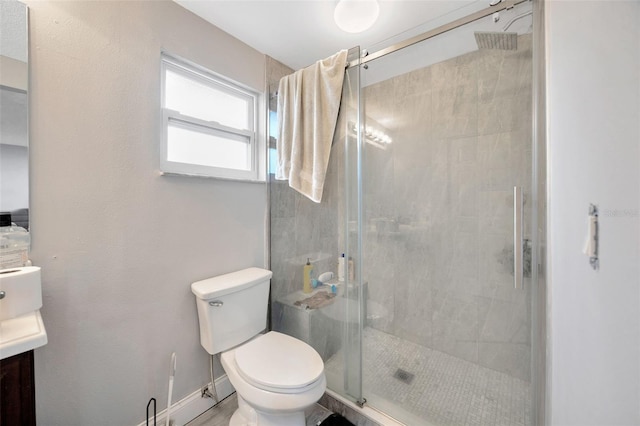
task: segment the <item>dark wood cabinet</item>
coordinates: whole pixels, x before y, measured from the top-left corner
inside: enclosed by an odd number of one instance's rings
[[[0,360],[0,426],[36,426],[35,405],[34,359],[34,350]]]

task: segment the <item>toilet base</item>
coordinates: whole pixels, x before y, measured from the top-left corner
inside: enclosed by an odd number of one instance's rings
[[[229,426],[244,426],[255,425],[255,423],[251,423],[246,419],[244,418],[238,408],[234,413],[231,418],[229,424]]]
[[[258,412],[252,407],[237,393],[238,404],[239,408],[233,414],[230,421],[229,426],[305,426],[306,422],[304,412],[305,411],[282,413]]]

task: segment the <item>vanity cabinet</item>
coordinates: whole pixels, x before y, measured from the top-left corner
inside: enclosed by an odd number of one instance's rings
[[[32,350],[0,360],[0,426],[36,426],[35,405],[34,357],[34,351]]]

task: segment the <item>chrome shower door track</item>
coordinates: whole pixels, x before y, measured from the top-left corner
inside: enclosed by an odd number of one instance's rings
[[[533,0],[510,0],[501,2],[494,6],[490,6],[486,8],[468,15],[408,39],[372,53],[358,60],[351,61],[348,65],[348,67],[364,64],[368,62],[434,37],[483,18],[498,12],[511,9],[516,6],[522,3]]]

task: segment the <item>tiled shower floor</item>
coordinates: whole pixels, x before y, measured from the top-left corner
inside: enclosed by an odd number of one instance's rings
[[[449,355],[401,339],[372,328],[365,328],[363,335],[363,394],[370,405],[412,426],[423,425],[503,425],[514,426],[530,424],[530,383]],[[324,364],[327,376],[342,376],[342,353],[338,352]]]

